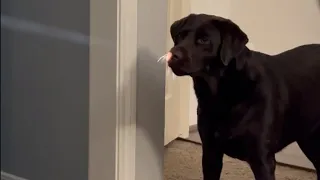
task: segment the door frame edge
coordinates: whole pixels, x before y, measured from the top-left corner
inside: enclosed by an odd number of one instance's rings
[[[138,0],[114,0],[110,1],[90,0],[90,14],[89,77],[89,137],[88,152],[89,156],[88,161],[88,180],[136,180],[136,160],[136,92],[137,84],[136,80],[137,72],[137,30]],[[109,6],[113,6],[116,10],[109,12],[105,10]],[[111,76],[108,78],[103,78],[106,76]]]
[[[116,180],[136,180],[135,171],[136,162],[135,164],[136,156],[136,108],[137,104],[136,100],[137,78],[137,55],[138,47],[137,43],[138,15],[138,0],[118,0],[118,21],[117,25],[118,35],[117,39],[118,41],[118,55],[117,60],[118,66],[117,107],[118,110],[117,115],[117,148],[116,155],[117,159],[116,170]]]

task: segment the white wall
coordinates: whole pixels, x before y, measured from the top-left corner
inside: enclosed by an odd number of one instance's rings
[[[284,0],[280,1],[276,0],[262,1],[255,1],[249,0],[235,1],[227,0],[223,1],[213,0],[203,0],[199,1],[195,0],[191,0],[191,9],[193,13],[205,13],[217,15],[232,19],[236,23],[246,32],[249,37],[252,46],[257,50],[271,54],[275,54],[290,48],[307,43],[320,43],[320,6],[318,0],[309,0],[305,1],[297,0]],[[190,116],[189,125],[196,125],[196,108],[197,104],[193,89],[190,94]]]
[[[164,66],[160,66],[154,60],[161,56],[166,50],[167,32],[166,28],[167,22],[167,1],[159,0],[138,0],[137,5],[138,17],[137,21],[138,28],[137,41],[138,49],[137,53],[138,57],[137,60],[137,94],[136,99],[137,103],[136,110],[136,142],[135,149],[136,153],[135,162],[135,180],[163,180],[164,131],[165,109],[165,101],[164,97],[165,93],[165,70]],[[123,179],[132,179],[129,176]],[[157,37],[153,35],[157,33]]]

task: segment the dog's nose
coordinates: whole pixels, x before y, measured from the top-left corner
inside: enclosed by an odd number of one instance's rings
[[[172,52],[172,60],[178,60],[183,58],[183,55],[181,51],[174,51],[176,52]]]

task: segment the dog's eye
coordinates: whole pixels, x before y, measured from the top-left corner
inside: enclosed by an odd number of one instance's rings
[[[197,40],[197,44],[204,44],[202,45],[210,44],[210,39],[206,37],[201,37],[203,38],[198,38]]]

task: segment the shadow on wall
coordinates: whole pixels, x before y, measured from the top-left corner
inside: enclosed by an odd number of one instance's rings
[[[317,0],[318,6],[320,11],[320,0]]]
[[[152,158],[149,162],[140,162],[140,165],[143,166],[143,164],[147,165],[151,162],[156,162],[153,158],[156,158],[162,162],[163,161],[164,137],[165,102],[164,95],[165,97],[165,65],[157,63],[158,56],[151,52],[146,48],[141,48],[138,52],[137,93],[137,156],[144,157]],[[159,168],[163,168],[162,164],[157,164]],[[144,149],[149,148],[147,152]],[[141,168],[148,168],[146,167],[138,167]]]

